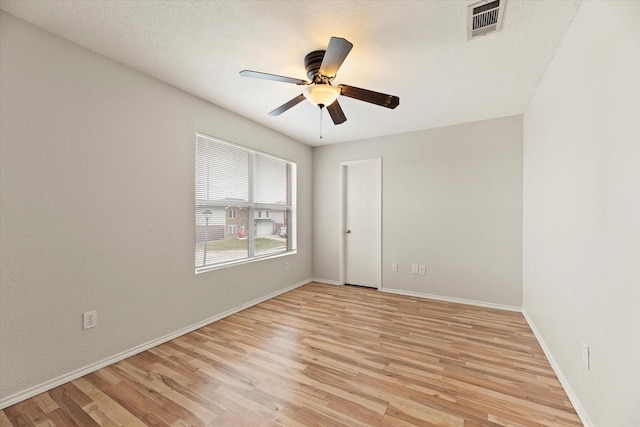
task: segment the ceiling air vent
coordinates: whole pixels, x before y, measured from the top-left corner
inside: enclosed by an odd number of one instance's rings
[[[500,31],[502,27],[503,16],[505,0],[482,0],[468,6],[468,15],[467,19],[468,39],[470,40],[477,37],[483,36],[492,32]]]

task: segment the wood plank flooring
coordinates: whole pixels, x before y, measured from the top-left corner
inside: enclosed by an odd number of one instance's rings
[[[311,283],[198,330],[0,411],[0,427],[11,426],[295,426],[571,426],[582,425],[522,314],[382,293],[372,289]]]

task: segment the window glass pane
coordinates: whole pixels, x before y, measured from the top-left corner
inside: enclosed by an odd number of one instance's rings
[[[288,166],[287,162],[257,153],[255,154],[254,183],[254,203],[274,204],[289,205],[288,188]]]
[[[288,241],[287,229],[289,210],[268,210],[268,217],[263,209],[263,216],[254,218],[255,242],[255,250],[256,256],[260,256],[279,252],[287,250]]]
[[[196,267],[201,267],[214,264],[246,259],[248,256],[248,242],[245,235],[245,238],[240,237],[240,229],[244,229],[244,225],[240,224],[228,224],[224,207],[200,207],[196,209]],[[228,229],[236,227],[236,234],[230,234]],[[239,212],[240,217],[243,212]]]

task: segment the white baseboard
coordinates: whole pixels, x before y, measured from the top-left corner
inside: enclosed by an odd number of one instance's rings
[[[544,353],[552,368],[580,419],[585,427],[591,427],[592,425],[580,401],[572,389],[569,383],[563,374],[558,365],[555,361],[550,350],[543,339],[529,315],[523,308],[522,313],[530,328],[533,332]]]
[[[312,278],[311,281],[325,284],[334,285],[339,285],[337,286],[343,285],[337,281],[333,280],[317,278]]]
[[[386,288],[381,288],[380,291],[395,294],[442,301],[463,304],[509,311],[519,312],[523,311],[521,307],[498,304],[486,302],[471,300],[428,294],[410,291]]]
[[[86,366],[42,383],[4,398],[0,399],[0,410],[69,382],[107,366],[142,352],[205,326],[229,316],[306,284],[312,281],[312,279],[308,279],[229,310],[220,314],[153,340]]]

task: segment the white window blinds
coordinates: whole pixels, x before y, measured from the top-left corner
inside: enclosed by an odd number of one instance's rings
[[[271,256],[295,249],[295,163],[257,152],[198,133],[196,137],[195,210],[195,260],[196,272],[249,260],[254,258]]]

